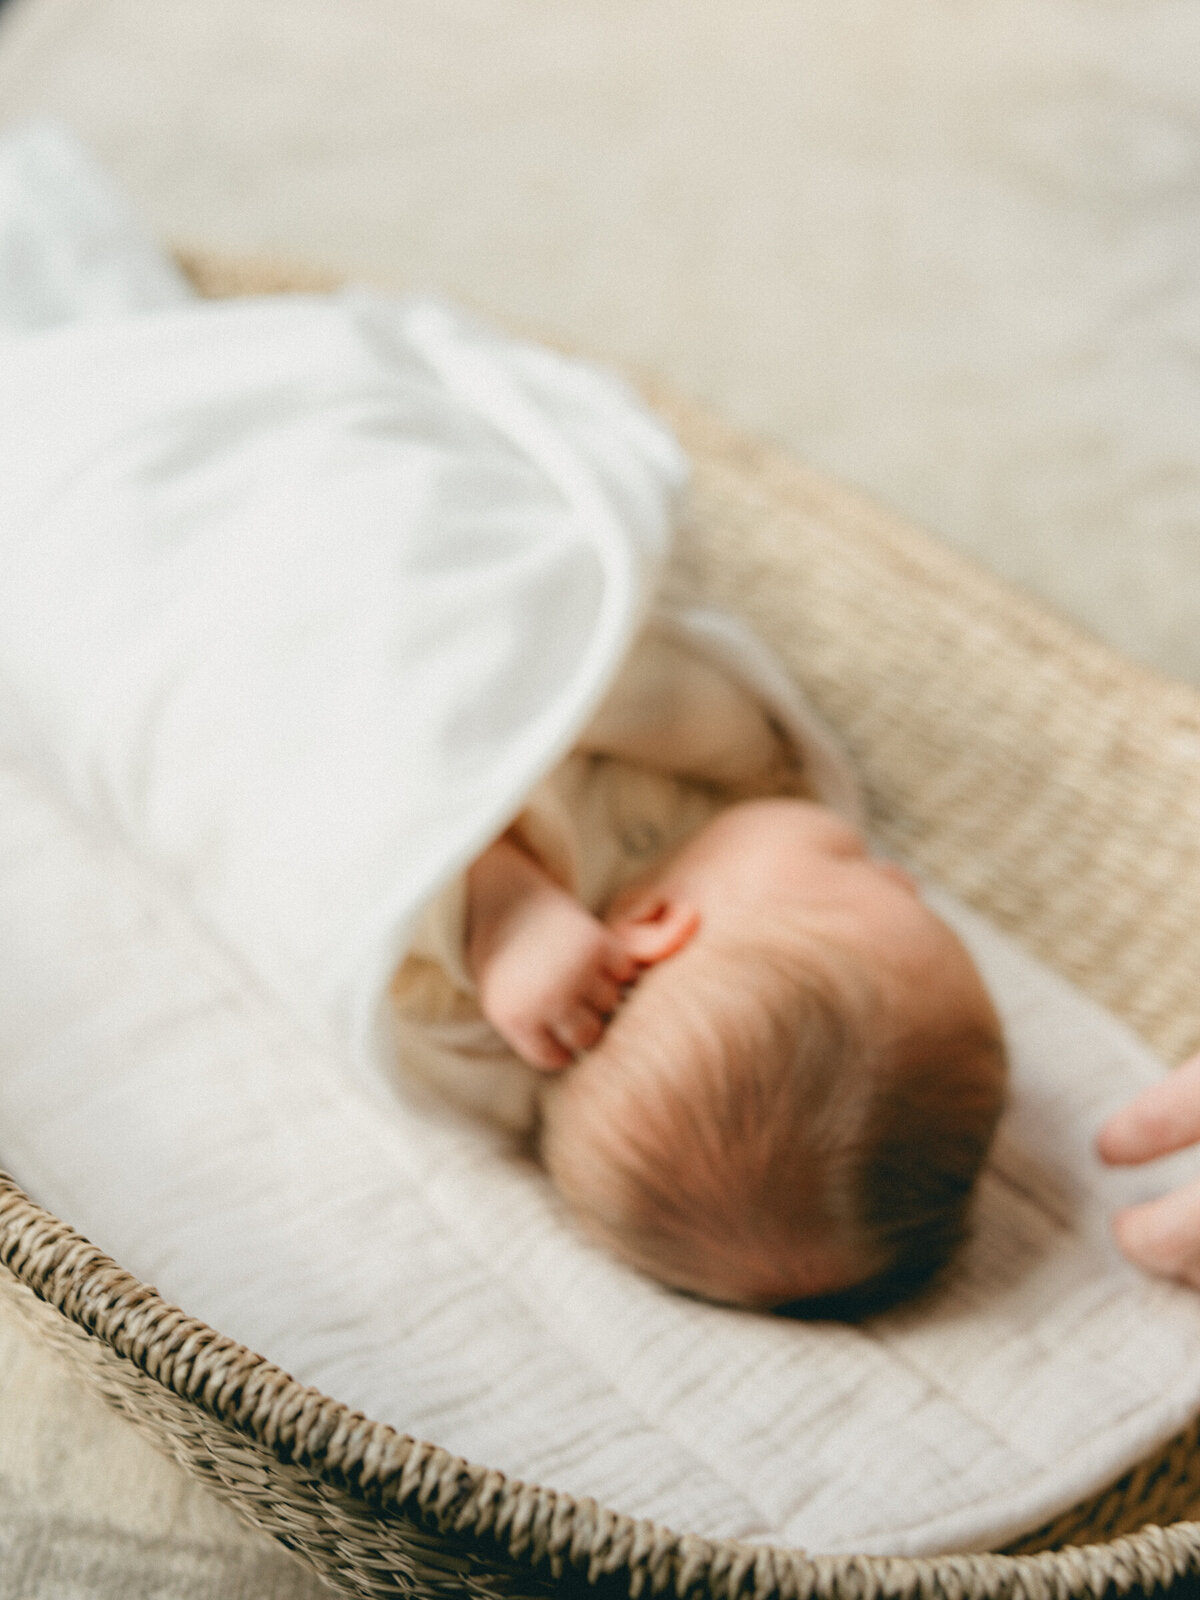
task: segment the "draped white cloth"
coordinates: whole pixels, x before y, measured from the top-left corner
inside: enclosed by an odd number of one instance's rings
[[[372,1008],[419,906],[506,823],[531,785],[569,745],[621,662],[657,577],[684,463],[675,442],[614,379],[487,332],[437,304],[351,293],[203,307],[186,301],[134,316],[86,314],[0,346],[0,594],[0,652],[36,742],[79,807],[105,815],[141,864],[187,899],[209,929],[315,1033],[360,1047],[370,1037]],[[120,287],[109,249],[108,287],[137,305],[146,273],[139,258]],[[56,228],[55,290],[62,297],[71,235]],[[17,292],[37,276],[27,248]],[[23,185],[27,216],[44,189]]]

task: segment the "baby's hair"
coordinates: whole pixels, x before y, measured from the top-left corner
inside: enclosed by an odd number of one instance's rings
[[[800,1315],[861,1316],[915,1292],[943,1266],[964,1236],[970,1197],[1003,1101],[1003,1047],[991,1030],[948,1025],[943,1035],[875,1040],[870,1023],[779,940],[765,935],[748,941],[709,940],[676,956],[677,980],[660,988],[649,971],[597,1048],[544,1088],[540,1137],[542,1158],[568,1204],[589,1231],[639,1268],[670,1285],[722,1301],[786,1308]],[[704,1002],[687,1007],[688,991]]]

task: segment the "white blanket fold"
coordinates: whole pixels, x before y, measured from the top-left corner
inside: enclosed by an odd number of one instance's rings
[[[527,790],[568,746],[619,666],[656,580],[683,463],[671,438],[611,379],[480,331],[443,307],[350,294],[187,308],[65,326],[8,343],[0,392],[0,659],[47,757],[82,810],[106,817],[148,868],[166,879],[228,947],[318,1035],[359,1049],[370,1038],[373,1007],[418,908],[517,811]]]
[[[484,330],[440,306],[361,293],[199,306],[131,223],[108,187],[58,133],[33,129],[0,152],[0,1157],[38,1197],[189,1311],[365,1412],[500,1469],[704,1534],[903,1554],[988,1545],[1034,1524],[1113,1477],[1191,1417],[1200,1401],[1200,1300],[1139,1278],[1111,1250],[1105,1214],[1146,1181],[1100,1174],[1089,1151],[1096,1122],[1160,1070],[1132,1035],[959,906],[930,892],[967,939],[996,995],[1014,1053],[1014,1101],[982,1188],[976,1237],[939,1295],[859,1327],[810,1326],[698,1305],[645,1282],[581,1241],[538,1174],[493,1131],[434,1106],[356,1095],[345,1067],[375,1051],[380,993],[422,901],[477,851],[575,737],[617,671],[653,594],[684,469],[676,444],[618,381]],[[773,666],[711,620],[690,625],[748,672],[776,712],[792,703]]]

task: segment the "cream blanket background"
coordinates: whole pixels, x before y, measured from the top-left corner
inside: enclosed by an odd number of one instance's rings
[[[432,286],[663,372],[736,418],[782,437],[1043,592],[1142,657],[1197,678],[1196,420],[1197,152],[1192,103],[1200,17],[1188,0],[1015,0],[898,9],[880,4],[800,5],[750,0],[736,9],[578,0],[560,6],[337,0],[263,0],[253,7],[116,0],[12,0],[0,13],[0,121],[55,109],[96,142],[164,234],[234,249],[268,249]],[[284,1557],[263,1555],[130,1436],[5,1332],[0,1455],[8,1537],[82,1592],[299,1593]]]

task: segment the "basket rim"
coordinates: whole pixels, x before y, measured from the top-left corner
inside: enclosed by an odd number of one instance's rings
[[[1165,1586],[1200,1571],[1200,1522],[1150,1525],[1110,1541],[1017,1555],[975,1553],[922,1557],[811,1554],[801,1548],[707,1538],[600,1507],[593,1501],[517,1480],[365,1417],[169,1302],[120,1266],[67,1223],[38,1205],[7,1172],[0,1170],[0,1262],[35,1296],[162,1386],[287,1463],[304,1467],[329,1486],[384,1513],[408,1516],[445,1535],[481,1539],[517,1568],[558,1578],[571,1571],[588,1582],[619,1577],[632,1595],[703,1589],[720,1596],[837,1594],[845,1581],[864,1594],[911,1596],[926,1592],[998,1597],[1026,1593],[1128,1592],[1134,1585]]]

